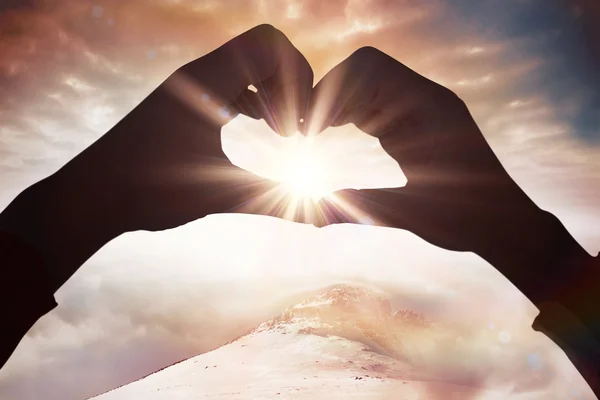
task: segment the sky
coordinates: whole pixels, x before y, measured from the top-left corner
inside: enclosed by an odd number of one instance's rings
[[[312,64],[316,80],[362,45],[375,46],[423,75],[453,90],[465,100],[483,133],[511,176],[539,206],[555,214],[591,255],[600,252],[600,52],[599,5],[593,0],[493,0],[472,1],[412,0],[269,0],[27,1],[8,0],[0,5],[0,205],[5,207],[21,190],[49,175],[105,133],[179,66],[203,55],[255,25],[268,22],[284,32]],[[0,372],[0,399],[84,398],[122,385],[181,359],[210,350],[278,312],[304,293],[341,281],[370,283],[385,288],[408,306],[447,320],[497,332],[502,352],[522,354],[526,366],[528,354],[540,354],[546,362],[541,382],[538,369],[515,369],[514,379],[526,379],[522,390],[567,391],[565,395],[576,399],[588,393],[579,375],[550,340],[531,331],[530,325],[538,310],[494,268],[473,254],[448,252],[432,246],[408,232],[365,226],[336,226],[321,229],[260,216],[217,215],[160,233],[136,232],[122,236],[98,252],[55,295],[60,306],[38,321]],[[406,181],[399,167],[374,140],[351,125],[325,131],[315,142],[332,188],[401,186]],[[224,150],[236,165],[273,178],[281,160],[263,148],[281,150],[287,145],[261,122],[239,117],[223,128]],[[506,369],[504,362],[483,357],[490,366],[490,376]]]

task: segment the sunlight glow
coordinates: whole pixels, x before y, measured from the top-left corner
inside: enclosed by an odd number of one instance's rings
[[[347,157],[346,150],[324,146],[331,138],[323,141],[324,134],[313,134],[323,122],[335,98],[334,93],[335,88],[331,87],[320,101],[317,112],[307,128],[307,137],[299,132],[292,136],[275,136],[273,132],[264,136],[265,141],[253,140],[236,150],[247,160],[235,162],[230,166],[212,166],[204,164],[190,178],[204,181],[208,180],[242,186],[255,181],[251,176],[258,176],[281,183],[272,189],[251,199],[240,199],[240,204],[231,209],[237,212],[274,216],[288,220],[313,224],[321,226],[340,221],[349,222],[355,221],[368,225],[380,225],[371,215],[367,215],[348,198],[334,195],[335,191],[345,187],[357,186],[340,184],[340,178],[347,174],[347,169],[336,166],[336,159]],[[189,77],[179,75],[170,79],[168,87],[173,94],[204,117],[232,132],[237,131],[245,137],[258,134],[247,124],[230,124],[238,115],[232,113],[225,102],[207,88],[201,87]],[[352,143],[352,130],[347,127],[338,127],[329,129],[341,129],[344,134],[338,133],[346,143]],[[297,128],[300,121],[282,121],[285,130]],[[222,132],[223,151],[232,144],[229,135]],[[272,130],[264,117],[259,123],[263,132]],[[252,163],[260,165],[250,176],[244,169]],[[355,139],[366,134],[355,127]],[[286,93],[288,105],[294,101],[292,94]],[[271,111],[269,104],[262,104],[264,110],[268,115]],[[403,185],[390,185],[382,183],[374,187],[397,187]],[[398,164],[386,155],[394,169],[398,169]],[[247,88],[253,92],[258,89],[253,84]],[[386,154],[380,145],[380,154]]]
[[[292,196],[299,199],[304,198],[309,198],[316,201],[330,194],[327,188],[327,184],[326,180],[327,172],[325,162],[316,150],[310,137],[304,137],[298,132],[294,137],[285,139],[283,151],[280,153],[278,163],[278,180],[291,192]]]

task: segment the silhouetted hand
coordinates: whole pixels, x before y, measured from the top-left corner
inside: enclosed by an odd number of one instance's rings
[[[313,90],[309,116],[305,129],[317,132],[327,127],[353,123],[363,131],[378,138],[385,151],[399,163],[407,178],[407,185],[401,188],[358,190],[342,190],[319,203],[325,224],[350,222],[365,223],[405,229],[438,246],[449,250],[474,252],[494,266],[542,311],[532,325],[560,345],[595,392],[599,394],[600,326],[597,309],[599,276],[598,259],[590,256],[573,238],[556,217],[536,206],[506,172],[486,141],[464,103],[451,91],[425,78],[377,49],[366,47],[357,51],[324,76]]]
[[[325,75],[315,88],[307,129],[319,131],[327,127],[352,123],[365,132],[378,138],[385,151],[399,163],[408,180],[407,185],[401,188],[366,190],[345,190],[337,192],[334,197],[323,202],[328,223],[359,222],[370,220],[377,225],[405,229],[442,248],[458,251],[472,251],[490,262],[533,301],[540,300],[553,285],[553,279],[568,279],[570,272],[564,265],[558,265],[565,257],[586,254],[552,215],[538,208],[509,176],[487,143],[464,103],[450,90],[427,79],[375,48],[365,47],[357,51]]]
[[[313,73],[307,61],[281,32],[270,26],[263,25],[246,32],[209,54],[182,67],[104,137],[72,161],[59,174],[69,187],[76,181],[87,190],[97,192],[100,183],[109,194],[106,203],[125,226],[126,231],[138,229],[159,230],[175,227],[209,214],[235,210],[276,185],[233,165],[223,152],[221,141],[221,127],[236,115],[237,110],[242,108],[257,117],[265,116],[274,128],[284,132],[295,132],[298,120],[304,117],[313,83]],[[271,113],[288,126],[280,126],[261,112],[259,95],[268,98]],[[250,83],[261,89],[257,94],[247,89]],[[296,98],[291,99],[290,93],[296,94]]]
[[[233,165],[224,154],[221,143],[221,127],[241,111],[255,118],[264,117],[272,127],[282,133],[295,133],[300,119],[305,117],[313,81],[313,72],[305,58],[279,30],[267,25],[261,25],[235,38],[216,50],[180,68],[111,130],[52,176],[27,190],[3,217],[2,229],[17,233],[40,250],[58,276],[57,285],[61,284],[92,254],[108,241],[122,233],[137,230],[161,230],[175,227],[214,213],[263,211],[259,204],[277,185]],[[259,89],[257,93],[247,89],[251,84]]]

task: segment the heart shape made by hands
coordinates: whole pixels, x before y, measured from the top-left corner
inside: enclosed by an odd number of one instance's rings
[[[222,142],[224,151],[232,163],[257,175],[280,182],[288,187],[294,197],[309,197],[316,201],[338,190],[348,188],[356,189],[373,188],[401,187],[406,184],[406,179],[397,162],[388,155],[381,146],[378,139],[363,132],[352,124],[336,127],[329,127],[318,135],[304,136],[299,133],[290,137],[283,137],[273,131],[264,120],[256,120],[241,114],[222,128]]]

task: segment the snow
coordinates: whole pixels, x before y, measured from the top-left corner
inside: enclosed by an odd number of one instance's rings
[[[329,299],[316,300],[305,303],[301,303],[294,306],[293,305],[293,309],[299,309],[304,308],[317,307],[325,305],[331,305],[333,301],[331,298]]]
[[[376,352],[370,347],[358,342],[335,336],[326,337],[296,332],[305,325],[301,322],[291,324],[281,329],[265,330],[253,333],[223,347],[172,366],[128,385],[94,398],[96,400],[120,400],[143,399],[149,400],[176,399],[344,399],[417,399],[436,398],[436,393],[446,399],[462,399],[469,398],[480,389],[449,383],[438,382],[404,363]],[[484,390],[482,399],[504,399],[501,393]]]
[[[564,394],[549,386],[543,391],[535,383],[545,376],[539,364],[532,364],[531,357],[525,359],[536,374],[534,381],[524,370],[522,379],[497,380],[481,379],[489,365],[470,358],[475,354],[483,354],[499,345],[473,336],[469,341],[475,353],[458,351],[465,345],[456,347],[446,340],[444,330],[411,310],[392,310],[384,297],[370,290],[339,285],[286,309],[278,316],[261,324],[251,332],[212,351],[181,362],[127,385],[94,398],[95,400],[230,399],[370,399],[494,400],[499,399],[530,400],[542,398],[563,400]],[[414,359],[433,352],[440,355],[433,364]],[[466,341],[457,335],[456,341]],[[506,365],[519,367],[512,362]]]

